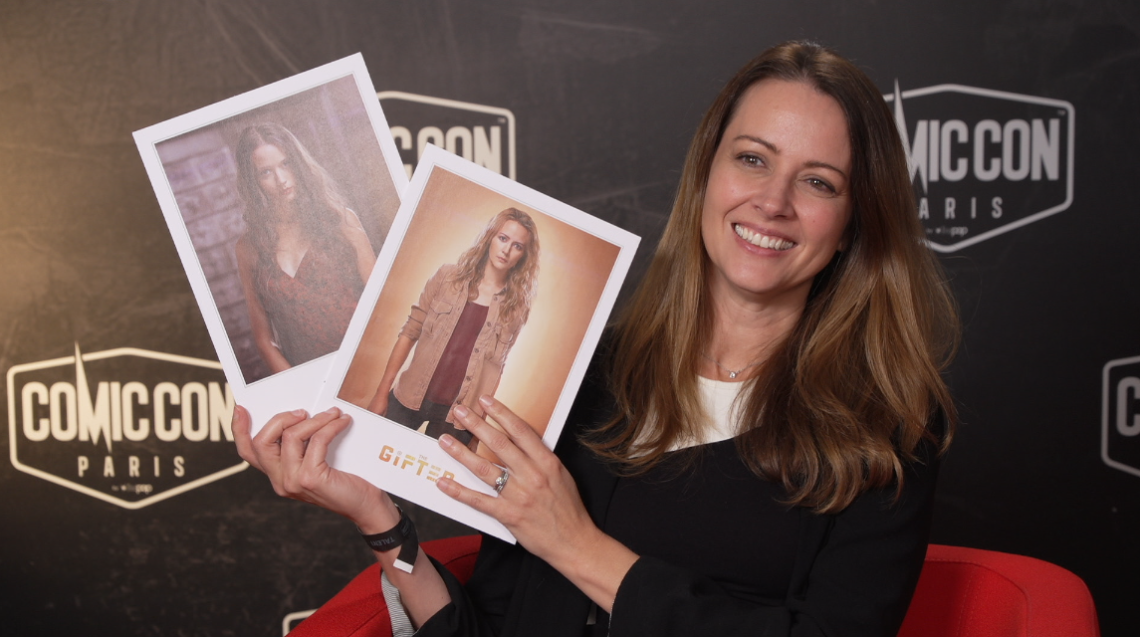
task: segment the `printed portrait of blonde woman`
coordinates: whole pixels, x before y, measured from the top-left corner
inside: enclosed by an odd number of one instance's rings
[[[540,249],[538,232],[531,215],[512,207],[499,212],[455,264],[445,264],[429,279],[400,332],[368,409],[393,421],[436,438],[447,433],[474,449],[478,441],[453,419],[452,406],[459,405],[481,412],[478,397],[496,393],[507,357],[529,315],[536,291]],[[406,370],[400,373],[410,355],[412,359]]]

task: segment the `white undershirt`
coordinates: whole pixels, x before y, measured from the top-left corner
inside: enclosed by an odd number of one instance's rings
[[[674,443],[669,450],[681,449],[700,444],[708,444],[730,439],[736,435],[740,414],[740,406],[737,399],[744,384],[740,382],[731,382],[709,379],[698,375],[698,386],[702,406],[708,418],[700,440],[687,440]]]

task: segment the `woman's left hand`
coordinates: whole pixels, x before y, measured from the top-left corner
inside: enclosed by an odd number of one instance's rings
[[[540,436],[524,421],[492,397],[484,396],[479,399],[486,412],[501,426],[501,431],[460,405],[452,409],[460,423],[501,459],[509,477],[497,497],[484,494],[462,486],[453,479],[439,479],[436,485],[451,497],[493,517],[505,526],[528,551],[545,561],[565,576],[604,610],[610,612],[622,579],[638,558],[636,554],[598,528],[588,514],[572,477],[556,455],[545,446]],[[482,481],[493,486],[503,473],[503,469],[471,451],[452,437],[445,435],[440,438],[440,445]]]
[[[453,411],[460,426],[470,431],[501,460],[509,475],[508,481],[498,497],[483,494],[462,486],[452,479],[436,481],[439,488],[452,497],[498,520],[531,552],[553,564],[557,553],[588,537],[596,528],[583,504],[574,480],[556,455],[549,450],[530,425],[492,397],[486,396],[479,399],[487,414],[502,427],[496,428],[460,404]],[[441,447],[491,487],[503,473],[503,469],[473,452],[449,435],[440,438]]]

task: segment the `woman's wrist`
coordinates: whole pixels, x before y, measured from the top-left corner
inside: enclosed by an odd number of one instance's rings
[[[375,503],[367,507],[359,517],[352,519],[362,534],[369,535],[387,532],[399,524],[401,515],[394,502],[383,492]]]
[[[580,536],[580,541],[565,546],[549,563],[565,576],[606,612],[610,612],[620,584],[629,570],[638,559],[638,555],[612,537],[606,534],[595,526],[591,531]]]
[[[418,558],[419,551],[418,536],[414,523],[397,505],[397,509],[400,514],[400,519],[396,526],[386,531],[378,533],[362,533],[362,538],[387,566],[387,560],[392,557],[389,553],[399,549],[391,565],[407,573],[411,573]]]

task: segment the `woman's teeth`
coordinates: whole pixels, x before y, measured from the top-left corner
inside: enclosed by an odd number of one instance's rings
[[[786,250],[796,245],[794,242],[755,232],[739,224],[734,224],[733,227],[737,235],[749,243],[762,248],[772,249],[780,251]]]

